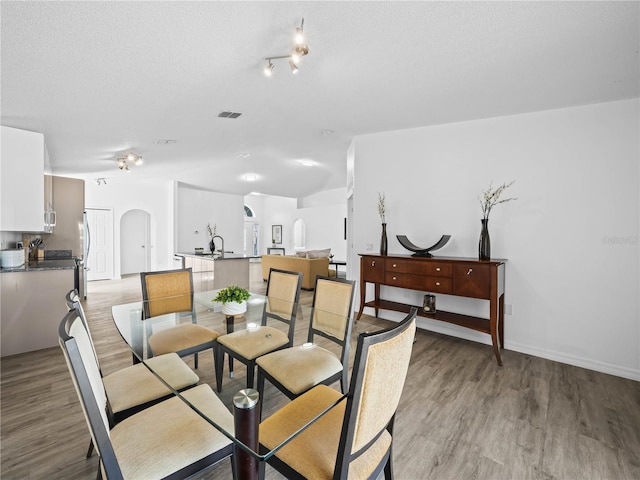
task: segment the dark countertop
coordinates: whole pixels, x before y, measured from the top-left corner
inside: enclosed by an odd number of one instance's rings
[[[215,260],[227,260],[242,259],[261,258],[258,256],[253,256],[241,254],[237,254],[227,253],[222,257],[219,255],[205,254],[185,253],[179,252],[174,255],[182,256],[186,256],[200,258],[207,258]]]
[[[73,258],[68,258],[66,259],[43,260],[39,261],[30,261],[26,264],[20,267],[12,268],[1,268],[1,272],[5,273],[12,272],[44,271],[48,270],[52,270],[75,269],[76,263]]]

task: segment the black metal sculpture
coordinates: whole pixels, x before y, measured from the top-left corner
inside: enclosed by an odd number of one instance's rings
[[[434,256],[429,252],[442,248],[448,242],[452,235],[442,235],[439,241],[430,247],[426,248],[422,248],[415,245],[404,235],[396,235],[397,238],[401,245],[408,250],[414,252],[411,256],[420,257],[430,257]]]

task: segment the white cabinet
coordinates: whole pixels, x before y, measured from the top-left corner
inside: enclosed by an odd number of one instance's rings
[[[44,228],[44,138],[43,134],[2,126],[1,131],[0,180],[0,231],[35,232],[42,232]]]
[[[214,288],[214,260],[209,257],[198,257],[185,255],[185,268],[192,268],[192,274],[194,287],[194,291],[197,292],[207,291]]]

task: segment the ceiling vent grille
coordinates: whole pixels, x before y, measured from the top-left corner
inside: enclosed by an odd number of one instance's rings
[[[220,118],[228,118],[233,119],[238,118],[241,114],[242,113],[226,111],[223,111],[218,114],[219,119]]]

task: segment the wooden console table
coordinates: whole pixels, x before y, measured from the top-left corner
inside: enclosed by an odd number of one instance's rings
[[[439,257],[435,258],[415,257],[407,255],[390,255],[386,256],[361,254],[360,287],[360,309],[357,317],[359,320],[365,307],[373,307],[377,317],[379,309],[408,313],[412,305],[386,300],[380,298],[380,286],[382,285],[433,293],[487,300],[489,301],[489,319],[438,310],[433,314],[426,314],[420,304],[418,315],[490,334],[494,352],[498,365],[502,366],[500,349],[504,347],[504,314],[505,260],[480,261],[476,259],[468,258]],[[375,299],[366,303],[366,282],[375,284]]]

